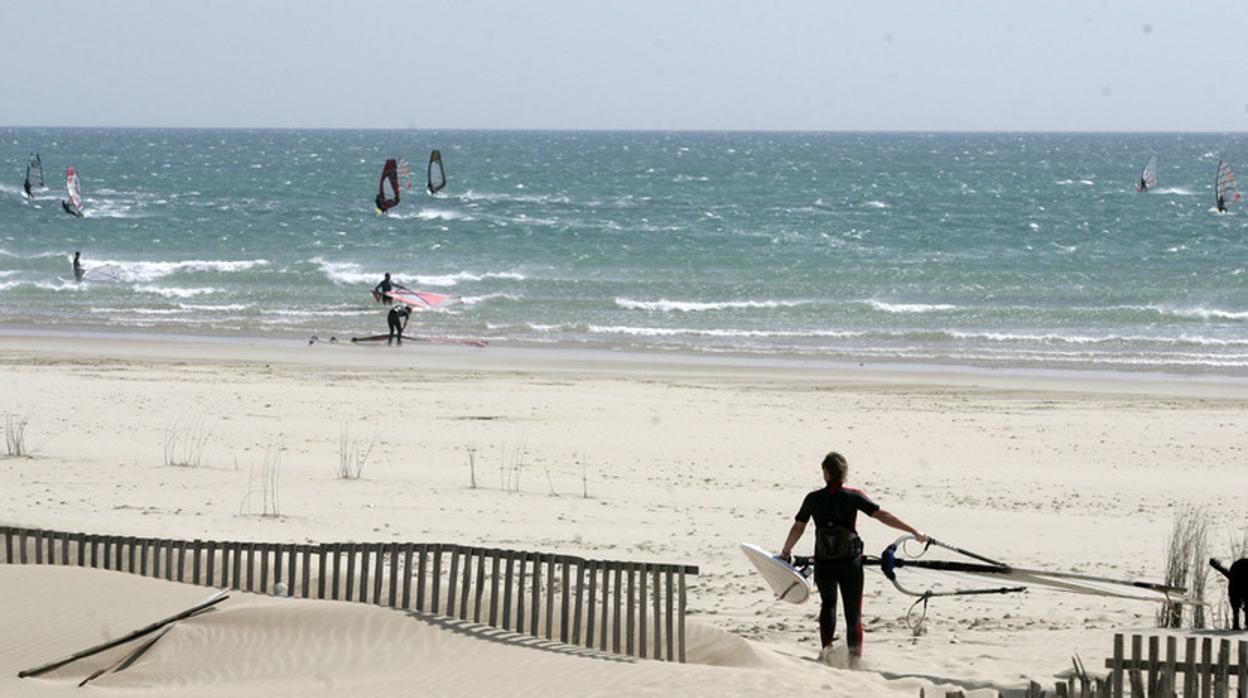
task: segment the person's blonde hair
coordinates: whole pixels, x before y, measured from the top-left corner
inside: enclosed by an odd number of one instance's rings
[[[848,464],[846,458],[837,452],[833,451],[828,453],[822,461],[822,468],[831,474],[833,482],[844,483],[848,474]]]

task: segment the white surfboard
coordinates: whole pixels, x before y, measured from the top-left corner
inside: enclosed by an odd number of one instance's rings
[[[757,546],[743,542],[739,547],[776,594],[778,599],[791,603],[798,604],[804,603],[811,596],[812,590],[810,581],[795,568]]]

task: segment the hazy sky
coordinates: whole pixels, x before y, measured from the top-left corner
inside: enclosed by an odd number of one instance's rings
[[[0,125],[451,128],[865,130],[1244,130],[1248,125],[1248,70],[1242,49],[1248,27],[1248,3],[1241,0],[1108,0],[1101,2],[978,0],[732,2],[728,1],[462,0],[419,1],[237,0],[0,0],[5,29],[0,53]]]

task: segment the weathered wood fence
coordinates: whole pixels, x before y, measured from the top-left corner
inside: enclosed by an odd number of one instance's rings
[[[1123,634],[1114,636],[1113,655],[1104,664],[1110,671],[1113,698],[1121,698],[1124,694],[1124,673],[1129,681],[1131,696],[1199,698],[1228,698],[1248,693],[1248,641],[1240,640],[1234,643],[1233,651],[1231,639],[1218,639],[1216,657],[1213,650],[1214,638],[1183,638],[1183,654],[1179,654],[1179,639],[1173,636],[1164,638],[1164,654],[1161,648],[1163,638],[1152,636],[1147,638],[1147,656],[1143,653],[1144,637],[1132,635],[1130,657],[1125,656]]]
[[[1075,672],[1066,682],[1057,684],[1052,692],[1045,691],[1038,683],[1032,681],[1023,694],[1027,698],[1182,698],[1248,698],[1248,640],[1237,640],[1233,648],[1231,639],[1219,639],[1215,656],[1213,637],[1183,637],[1183,653],[1179,653],[1179,638],[1132,635],[1130,657],[1125,654],[1125,635],[1115,634],[1112,658],[1105,659],[1105,668],[1110,671],[1106,677],[1090,677],[1075,659]],[[945,698],[962,698],[962,691],[945,692]],[[926,698],[926,692],[921,689],[920,696]],[[1147,641],[1147,655],[1143,650]]]
[[[545,639],[628,656],[684,662],[687,576],[699,574],[696,566],[583,559],[575,556],[444,544],[384,543],[335,543],[311,545],[144,538],[0,527],[5,564],[45,564],[100,568],[207,586],[291,597],[351,601],[435,614]]]

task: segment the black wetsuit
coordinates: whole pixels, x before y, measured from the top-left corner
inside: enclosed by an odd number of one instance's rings
[[[73,261],[73,271],[76,281],[81,282],[85,273],[85,271],[78,257],[75,257]]]
[[[30,182],[28,179],[24,181],[23,187],[26,197],[33,200],[33,196]]]
[[[393,307],[388,313],[388,325],[389,329],[388,346],[396,341],[401,345],[402,341],[402,332],[406,324],[406,320],[410,315],[410,310],[406,308],[401,308]]]
[[[388,305],[392,303],[392,300],[389,294],[394,288],[392,281],[388,279],[384,279],[375,287],[374,292],[380,294],[380,301]]]
[[[826,487],[808,494],[795,518],[804,524],[813,517],[816,525],[815,580],[822,600],[819,616],[821,641],[825,647],[831,644],[836,624],[836,606],[839,588],[846,620],[849,652],[853,655],[861,657],[862,647],[861,607],[863,587],[862,544],[856,533],[857,512],[872,515],[881,508],[860,491],[837,484],[831,484]]]
[[[1224,212],[1227,210],[1225,204],[1224,198],[1218,195],[1216,203],[1217,211],[1220,212]]]

